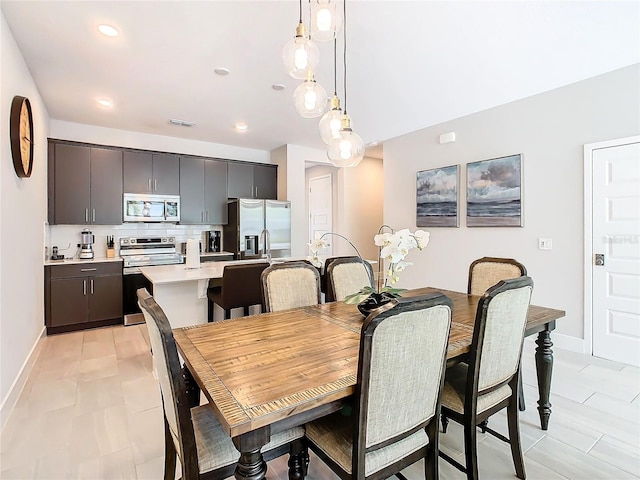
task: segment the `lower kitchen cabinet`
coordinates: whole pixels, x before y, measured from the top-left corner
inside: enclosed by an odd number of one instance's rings
[[[93,262],[78,264],[50,265],[45,266],[45,322],[48,334],[56,333],[122,323],[123,317],[123,309],[122,266],[121,262]]]

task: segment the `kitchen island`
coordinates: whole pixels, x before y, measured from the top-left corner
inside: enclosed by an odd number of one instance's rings
[[[266,261],[267,260],[258,258],[247,260],[238,260],[201,263],[199,268],[186,268],[186,264],[140,267],[140,271],[152,284],[154,299],[166,314],[172,328],[176,328],[207,323],[207,290],[210,279],[221,279],[225,266]]]

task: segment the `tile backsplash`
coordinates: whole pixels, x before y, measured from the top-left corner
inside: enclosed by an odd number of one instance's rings
[[[96,258],[106,257],[106,235],[114,235],[116,255],[119,255],[119,237],[171,236],[175,237],[178,248],[189,239],[196,239],[204,241],[204,231],[211,230],[218,230],[222,233],[222,225],[183,225],[160,223],[156,224],[146,223],[128,223],[119,225],[45,225],[45,247],[50,257],[52,246],[57,246],[59,253],[67,258],[76,257],[79,251],[77,246],[80,241],[82,229],[88,228],[95,237],[94,252]]]

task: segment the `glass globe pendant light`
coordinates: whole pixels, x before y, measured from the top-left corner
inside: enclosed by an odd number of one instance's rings
[[[302,0],[299,1],[300,15],[299,23],[296,29],[296,33],[295,37],[287,42],[284,47],[282,53],[282,57],[284,65],[289,75],[294,78],[301,79],[306,79],[308,69],[315,70],[319,62],[319,51],[316,45],[312,42],[307,34],[305,25],[302,21]]]
[[[356,167],[364,157],[365,150],[365,146],[363,141],[359,135],[352,131],[350,124],[350,116],[346,113],[342,116],[341,123],[341,128],[337,138],[332,139],[328,146],[327,155],[332,164],[337,167]]]
[[[313,38],[317,41],[323,42],[333,40],[342,27],[342,18],[340,10],[336,8],[336,0],[311,0],[310,7],[311,18],[310,23],[310,31]]]
[[[331,140],[339,137],[339,132],[341,128],[343,112],[340,106],[340,100],[337,94],[336,55],[336,42],[334,39],[334,95],[331,100],[331,108],[322,117],[319,123],[319,132],[322,140],[327,144],[329,144]]]
[[[323,87],[316,82],[310,68],[307,72],[307,79],[294,90],[293,94],[294,104],[299,114],[305,118],[314,118],[322,115],[327,105],[327,94]]]
[[[337,136],[331,139],[328,145],[327,151],[327,155],[332,164],[337,167],[356,167],[364,157],[365,150],[365,146],[361,137],[351,130],[351,120],[347,112],[347,69],[346,54],[347,48],[346,25],[346,0],[344,2],[344,25],[343,29],[344,41],[344,86],[345,108],[344,113],[341,118],[341,127]]]

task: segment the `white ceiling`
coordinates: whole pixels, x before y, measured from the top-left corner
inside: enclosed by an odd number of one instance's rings
[[[317,132],[317,119],[302,119],[295,111],[291,96],[299,81],[286,76],[281,59],[282,46],[294,35],[298,19],[298,1],[1,1],[0,6],[53,119],[267,150],[286,144],[325,148]],[[640,2],[634,1],[402,1],[347,1],[348,108],[354,130],[367,142],[380,141],[601,74],[640,61]],[[332,94],[333,90],[332,43],[321,43],[321,64],[315,78]],[[121,31],[117,38],[106,38],[95,30],[99,23],[109,23]],[[168,124],[170,117],[197,123],[192,129]],[[95,104],[98,97],[110,97],[116,105],[108,110]],[[233,130],[234,122],[245,121],[250,129],[241,135]],[[216,67],[230,68],[231,74],[223,77],[213,74]],[[340,64],[338,93],[344,103]],[[270,86],[281,82],[288,88],[278,92]]]

